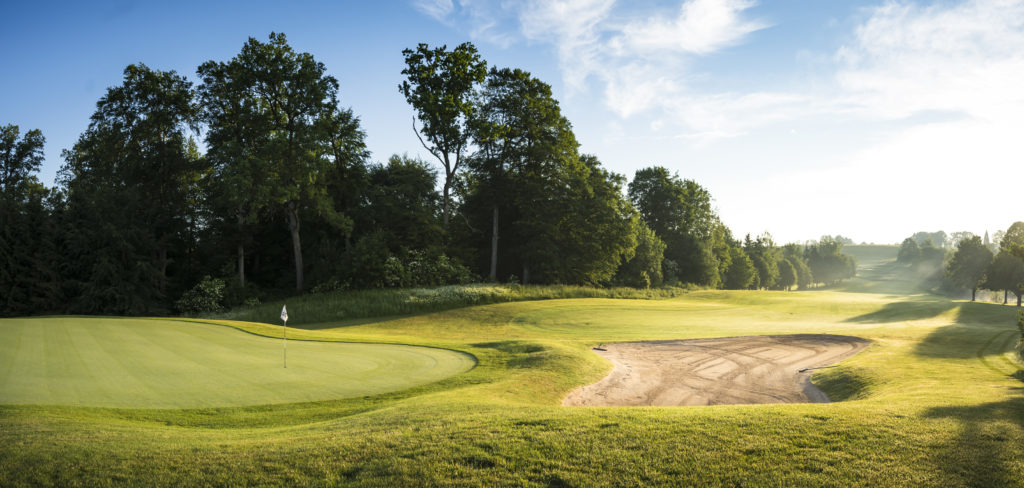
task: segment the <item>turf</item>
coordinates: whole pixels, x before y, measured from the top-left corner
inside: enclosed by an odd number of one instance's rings
[[[951,300],[917,291],[898,266],[881,261],[845,287],[803,292],[695,291],[667,300],[568,299],[494,304],[349,325],[323,322],[294,333],[306,339],[428,345],[471,353],[478,361],[476,368],[440,381],[386,394],[319,402],[207,409],[122,409],[27,405],[0,406],[0,485],[99,486],[103,485],[470,486],[1024,486],[1024,383],[1012,351],[1016,336],[1013,307]],[[605,376],[611,365],[589,350],[600,342],[805,332],[845,334],[869,338],[873,345],[836,367],[818,371],[812,379],[838,402],[827,404],[759,405],[701,407],[569,408],[557,406],[569,390]],[[275,335],[274,326],[240,322],[233,325],[256,334]]]
[[[234,328],[196,322],[136,319],[64,317],[0,320],[0,403],[66,405],[141,408],[185,408],[253,405],[331,400],[384,393],[430,383],[468,370],[475,364],[472,356],[442,349],[381,344],[352,344],[333,342],[290,341],[288,345],[288,368],[284,368],[283,341],[246,333]]]

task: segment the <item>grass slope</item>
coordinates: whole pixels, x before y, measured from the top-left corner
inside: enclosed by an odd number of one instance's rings
[[[396,345],[290,341],[288,368],[283,367],[282,341],[212,324],[169,320],[65,317],[0,320],[0,404],[47,404],[147,408],[182,408],[235,406],[316,401],[379,394],[434,382],[470,369],[475,361],[468,355],[440,349]]]
[[[389,394],[327,402],[216,409],[169,410],[23,406],[0,406],[0,485],[96,486],[105,484],[168,485],[426,486],[1024,486],[1024,389],[1012,351],[1016,336],[1013,307],[949,300],[903,288],[899,268],[881,264],[845,289],[802,292],[697,291],[668,300],[573,299],[494,304],[339,327],[321,323],[295,334],[325,340],[421,344],[463,350],[479,358],[477,368],[439,382]],[[757,405],[674,408],[564,408],[557,405],[569,390],[605,376],[611,366],[588,349],[599,342],[802,332],[848,334],[872,339],[871,347],[837,367],[820,370],[813,379],[834,398],[848,400],[831,404]],[[255,333],[273,334],[272,326],[237,324]]]

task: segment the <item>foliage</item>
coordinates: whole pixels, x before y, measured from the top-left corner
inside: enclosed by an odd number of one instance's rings
[[[946,267],[946,274],[951,283],[957,286],[972,290],[972,302],[975,298],[976,290],[993,258],[992,252],[982,242],[979,236],[973,236],[959,242],[955,251]]]
[[[635,226],[637,245],[634,255],[631,259],[626,260],[618,270],[614,282],[627,286],[641,288],[658,287],[663,283],[662,264],[664,256],[665,244],[643,221],[635,220]]]
[[[792,287],[797,284],[798,280],[797,270],[793,263],[790,260],[783,258],[778,263],[779,276],[777,286],[782,289],[788,291]]]
[[[731,264],[727,270],[724,280],[724,288],[736,290],[749,288],[754,285],[756,280],[758,279],[757,270],[752,261],[742,247],[732,247],[730,250]]]
[[[288,44],[285,34],[271,33],[267,44],[250,37],[237,56],[227,62],[205,62],[198,71],[204,82],[200,88],[210,129],[207,141],[218,167],[218,176],[231,184],[225,190],[240,227],[260,208],[271,206],[285,214],[292,241],[296,290],[301,291],[304,285],[304,264],[300,233],[303,209],[313,209],[329,224],[344,232],[351,224],[350,218],[338,212],[331,197],[327,193],[328,172],[332,166],[343,165],[363,155],[362,135],[350,112],[338,109],[338,83],[310,53],[296,53]]]
[[[692,288],[668,287],[642,289],[619,287],[593,287],[562,285],[522,285],[516,282],[509,284],[480,284],[452,285],[429,288],[388,288],[343,290],[298,296],[283,300],[269,301],[253,306],[236,307],[224,313],[207,315],[210,318],[273,323],[286,302],[290,314],[289,325],[299,326],[309,324],[330,323],[335,324],[353,320],[435,312],[480,305],[525,301],[582,298],[595,298],[652,300],[679,297],[689,292]]]
[[[143,65],[130,65],[124,71],[123,84],[109,89],[99,101],[88,128],[80,137],[72,149],[64,151],[65,164],[59,174],[67,198],[68,252],[72,257],[64,275],[74,293],[69,310],[88,313],[143,314],[164,312],[168,298],[192,283],[194,272],[189,258],[196,243],[194,211],[190,185],[204,176],[205,168],[189,132],[194,128],[197,111],[190,82],[175,73],[153,70]]]
[[[663,167],[651,167],[638,170],[628,188],[629,197],[644,221],[666,245],[665,258],[678,266],[678,280],[701,285],[716,286],[720,283],[718,256],[725,256],[725,232],[719,232],[715,243],[715,230],[720,224],[712,206],[710,193],[694,181],[681,179]]]
[[[913,264],[919,261],[921,255],[921,251],[916,240],[908,236],[903,242],[900,247],[897,258],[897,262],[904,264]]]
[[[1024,260],[1004,250],[1000,250],[985,269],[983,287],[990,290],[1013,292],[1017,298],[1019,306],[1024,292]]]
[[[753,264],[756,273],[751,286],[755,289],[761,288],[770,289],[778,286],[779,272],[778,264],[780,253],[770,234],[765,233],[752,240],[749,234],[745,237],[743,248]]]
[[[180,314],[193,316],[221,312],[224,308],[224,293],[226,285],[224,281],[218,278],[212,278],[206,275],[202,280],[190,289],[185,292],[182,296],[175,304],[176,309]]]
[[[836,241],[828,239],[825,239],[807,247],[805,253],[808,266],[815,281],[820,283],[835,284],[852,277],[856,276],[856,262],[855,257],[842,253],[842,244]]]
[[[407,77],[399,86],[399,90],[414,109],[422,125],[417,134],[422,133],[426,140],[420,139],[425,148],[441,162],[445,170],[442,209],[444,228],[448,229],[450,210],[450,191],[461,162],[461,158],[469,143],[470,136],[467,124],[475,109],[471,96],[474,86],[484,81],[487,72],[486,62],[482,60],[473,44],[464,42],[449,52],[446,46],[431,49],[426,43],[420,43],[415,50],[407,49],[402,51],[406,66],[401,73]]]

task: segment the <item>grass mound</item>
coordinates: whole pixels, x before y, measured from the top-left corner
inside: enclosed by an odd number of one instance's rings
[[[389,289],[338,291],[304,295],[253,306],[243,306],[212,317],[219,319],[272,323],[278,323],[280,311],[283,305],[287,304],[290,315],[289,321],[294,325],[319,324],[345,322],[367,318],[408,315],[435,312],[471,306],[521,301],[576,298],[656,299],[676,297],[686,293],[687,289],[674,287],[649,289],[619,288],[601,288],[560,285],[529,285],[473,284],[447,286],[435,288]]]

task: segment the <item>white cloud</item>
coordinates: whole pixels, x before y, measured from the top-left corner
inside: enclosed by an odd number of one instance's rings
[[[454,8],[452,0],[414,0],[412,4],[419,11],[439,21],[446,21],[447,17],[451,14]]]
[[[744,20],[741,15],[743,11],[754,6],[754,2],[746,0],[692,0],[681,4],[679,16],[674,19],[668,19],[662,16],[655,16],[642,21],[631,22],[623,27],[620,35],[611,40],[610,47],[626,56],[631,56],[640,53],[649,54],[682,53],[707,54],[737,43],[750,33],[762,29],[768,25],[761,22]]]
[[[837,83],[852,106],[873,116],[889,118],[902,118],[926,111],[942,111],[995,120],[1011,116],[1024,104],[1024,92],[1018,86],[1024,76],[1024,2],[1000,0],[966,1],[953,6],[935,5],[927,7],[891,2],[875,9],[869,19],[856,30],[854,42],[840,49],[836,57],[841,64],[836,77]]]

